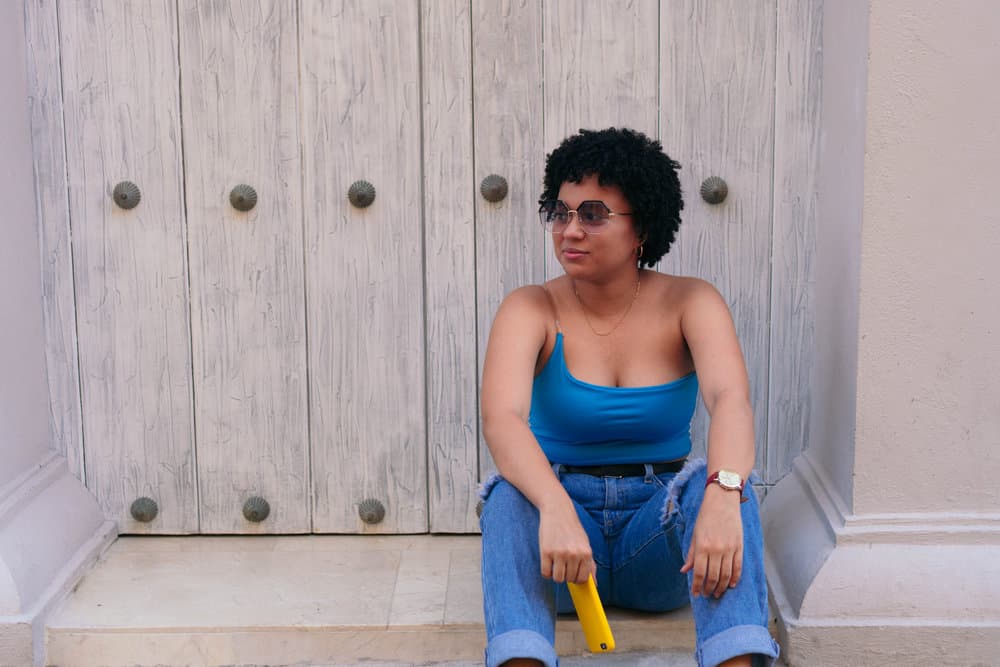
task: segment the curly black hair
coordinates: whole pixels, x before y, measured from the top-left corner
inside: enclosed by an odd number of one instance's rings
[[[564,182],[578,183],[587,176],[596,175],[601,186],[616,185],[631,205],[636,233],[643,242],[643,251],[639,264],[651,267],[669,251],[679,228],[683,199],[677,171],[681,166],[664,152],[659,141],[652,140],[642,133],[630,129],[613,127],[597,131],[583,129],[562,141],[546,158],[543,192],[538,204],[558,198],[558,192]]]

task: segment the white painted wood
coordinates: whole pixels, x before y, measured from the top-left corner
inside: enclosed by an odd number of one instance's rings
[[[304,2],[301,7],[302,122],[308,311],[311,420],[314,494],[314,529],[320,532],[422,532],[427,530],[427,468],[424,359],[423,236],[421,221],[419,11],[416,1],[354,0],[343,2]],[[361,178],[374,184],[377,195],[371,207],[354,209],[346,198],[351,183]],[[385,520],[373,527],[361,522],[357,506],[367,496],[380,500],[386,508]]]
[[[86,483],[84,466],[82,412],[80,394],[73,271],[67,190],[59,40],[55,0],[24,0],[27,58],[27,67],[37,218],[39,222],[39,239],[43,268],[42,279],[46,358],[50,405],[50,441],[55,449],[66,457],[69,470],[78,479]]]
[[[504,296],[516,287],[544,281],[544,233],[536,215],[544,165],[542,86],[541,0],[511,0],[503,2],[476,2],[472,3],[474,137],[475,141],[475,177],[477,185],[489,174],[496,173],[506,178],[509,184],[509,195],[499,203],[490,203],[480,196],[476,196],[477,310],[480,374],[490,327],[496,311]],[[480,448],[480,475],[486,476],[494,467],[484,442]]]
[[[572,0],[551,0],[544,5],[544,141],[546,153],[553,150],[563,139],[581,129],[601,129],[612,126],[635,129],[655,138],[657,134],[658,112],[658,4],[656,0],[631,0],[614,3]],[[550,235],[545,235],[545,258],[546,280],[562,274],[563,270],[553,254]]]
[[[118,521],[121,532],[187,533],[198,530],[192,419],[190,360],[176,42],[176,15],[171,2],[108,3],[80,1],[60,4],[67,162],[79,333],[79,355],[87,481],[108,517]],[[111,201],[112,188],[120,180],[132,180],[143,190],[139,207],[124,212]],[[137,523],[128,513],[134,498],[147,495],[158,501],[159,515],[152,524]]]
[[[181,75],[191,283],[192,337],[202,532],[216,533],[299,533],[309,531],[305,313],[302,247],[302,215],[297,108],[298,70],[295,6],[282,0],[222,1],[183,0],[179,3]],[[229,202],[230,189],[240,183],[252,185],[258,193],[258,203],[250,212],[239,212]],[[270,504],[270,515],[263,523],[248,522],[241,511],[246,499],[260,495]]]
[[[809,431],[809,400],[815,315],[813,266],[818,186],[816,179],[819,149],[822,17],[821,0],[778,0],[775,93],[774,189],[771,296],[770,379],[765,481],[773,484],[791,470],[792,460],[804,449]]]
[[[665,272],[702,277],[716,286],[730,305],[749,372],[757,442],[757,470],[763,470],[767,424],[770,221],[772,213],[773,88],[775,45],[775,8],[773,2],[739,0],[685,0],[661,5],[661,136],[666,152],[681,163],[681,184],[687,200],[677,244],[662,264]],[[722,204],[709,205],[700,198],[699,187],[705,177],[720,176],[728,183],[729,196]],[[692,432],[696,454],[705,450],[707,418],[700,400]]]
[[[805,444],[811,337],[820,0],[781,3],[688,0],[684,2],[539,0],[395,2],[242,1],[122,3],[25,0],[37,192],[43,254],[53,438],[82,478],[85,460],[96,471],[90,485],[127,531],[197,531],[190,400],[192,363],[205,532],[308,532],[312,503],[318,532],[474,531],[475,480],[493,467],[478,435],[478,376],[492,317],[506,292],[560,272],[535,215],[546,152],[580,127],[631,126],[660,136],[669,155],[681,161],[687,205],[678,243],[662,270],[707,277],[731,304],[751,373],[758,440],[758,467],[769,484],[780,478]],[[123,213],[106,199],[116,181],[137,180],[145,196],[138,210]],[[142,526],[127,518],[127,506],[137,494],[160,499],[160,525]],[[258,527],[241,518],[241,496],[259,493],[271,501],[272,518]],[[697,186],[712,173],[729,181],[730,200],[715,208],[701,201]],[[261,202],[249,215],[232,210],[227,193],[238,181],[257,186]],[[372,180],[379,192],[371,209],[355,210],[345,199],[351,181]],[[358,521],[357,502],[369,495],[387,503],[387,519],[374,529]],[[491,172],[507,177],[511,193],[497,205],[481,198],[479,184]],[[694,428],[696,451],[704,447],[706,421],[701,407]],[[182,208],[181,124],[185,143],[187,212]],[[187,252],[191,257],[192,327],[187,322]],[[60,58],[66,68],[65,114],[59,94]],[[177,77],[183,86],[184,124],[178,121]]]
[[[428,459],[430,528],[431,532],[471,532],[477,530],[478,426],[476,324],[474,208],[479,186],[473,179],[472,85],[470,2],[466,0],[438,0],[422,4],[423,155],[427,344]]]

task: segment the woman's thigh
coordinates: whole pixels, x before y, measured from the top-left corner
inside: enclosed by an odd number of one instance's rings
[[[560,480],[573,503],[582,526],[587,534],[597,569],[595,580],[601,600],[606,600],[610,592],[610,573],[611,557],[604,531],[603,510],[605,506],[605,490],[602,478],[585,475],[562,473]],[[565,583],[555,584],[556,608],[558,613],[570,613],[575,610]]]
[[[681,607],[689,603],[686,575],[680,572],[684,562],[680,532],[677,528],[678,512],[667,512],[667,483],[655,477],[656,491],[638,507],[609,546],[611,554],[611,595],[608,603],[617,606],[648,611],[665,611]]]

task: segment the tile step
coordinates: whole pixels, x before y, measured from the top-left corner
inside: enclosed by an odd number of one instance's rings
[[[46,622],[46,664],[65,667],[161,665],[364,665],[368,667],[406,665],[481,665],[484,643],[478,536],[419,536],[124,537],[117,540]],[[609,608],[608,613],[619,651],[598,656],[588,654],[580,625],[572,615],[558,619],[556,647],[566,665],[643,665],[647,667],[688,667],[694,640],[693,620],[688,608],[664,614],[645,614]]]
[[[697,663],[690,651],[667,651],[665,652],[618,652],[600,655],[569,656],[560,658],[560,667],[697,667]],[[480,667],[484,664],[480,661],[458,661],[417,663],[422,667]],[[406,662],[364,662],[363,667],[413,667],[414,663]],[[307,667],[335,667],[329,665],[310,665]]]

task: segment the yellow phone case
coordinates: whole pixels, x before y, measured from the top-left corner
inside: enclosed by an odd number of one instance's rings
[[[591,575],[586,584],[567,583],[568,588],[582,626],[589,650],[593,653],[609,652],[615,650],[615,642],[603,607],[599,597],[595,582]]]

